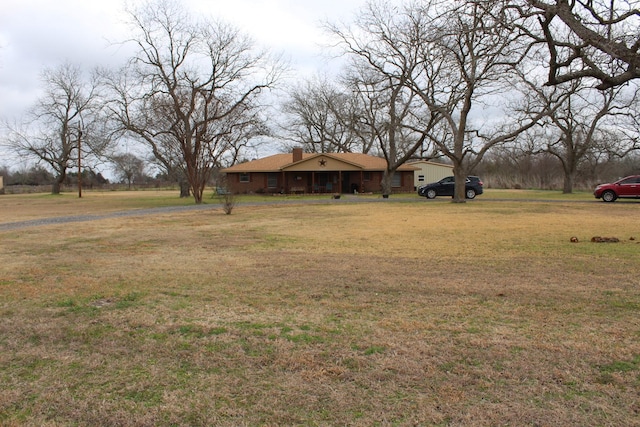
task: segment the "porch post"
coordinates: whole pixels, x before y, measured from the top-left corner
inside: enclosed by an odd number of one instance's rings
[[[286,172],[284,171],[282,171],[282,191],[283,193],[287,193],[288,191],[286,184]]]
[[[342,178],[342,172],[340,169],[339,171],[338,188],[340,190],[336,192],[339,194],[343,193],[342,192],[342,183],[343,185]]]

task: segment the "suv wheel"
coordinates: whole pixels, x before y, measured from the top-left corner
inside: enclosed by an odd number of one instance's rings
[[[436,197],[437,194],[435,190],[433,189],[428,189],[425,194],[428,199],[432,199]]]
[[[607,202],[611,202],[615,201],[617,197],[615,193],[609,189],[602,194],[602,197],[603,201]]]
[[[466,189],[466,198],[469,199],[474,199],[476,195],[476,193],[474,189]]]

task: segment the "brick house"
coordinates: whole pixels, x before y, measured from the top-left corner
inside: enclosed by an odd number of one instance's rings
[[[229,191],[235,194],[260,193],[329,193],[380,192],[383,174],[386,168],[386,159],[359,153],[304,153],[301,148],[295,148],[292,153],[278,154],[252,161],[235,165],[222,171],[226,176],[226,186]],[[416,168],[406,164],[400,167],[395,174],[392,187],[394,192],[411,192],[414,188],[414,172]]]

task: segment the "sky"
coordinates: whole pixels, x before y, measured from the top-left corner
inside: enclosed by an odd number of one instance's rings
[[[126,49],[116,43],[127,38],[127,28],[125,24],[124,2],[119,0],[3,0],[0,6],[0,119],[19,119],[40,94],[41,86],[40,74],[46,68],[54,68],[66,61],[78,65],[88,71],[97,66],[120,66],[128,55]],[[181,0],[186,8],[194,14],[200,14],[231,23],[253,37],[257,44],[282,55],[299,75],[310,75],[320,70],[327,61],[322,56],[329,38],[320,26],[322,22],[348,22],[367,0]],[[136,4],[140,0],[128,0]]]

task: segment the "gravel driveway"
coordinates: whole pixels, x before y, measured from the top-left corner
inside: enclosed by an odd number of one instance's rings
[[[4,223],[0,224],[0,231],[13,230],[48,225],[93,221],[105,219],[164,214],[178,212],[199,211],[221,209],[222,204],[204,204],[198,205],[163,207],[144,209],[137,209],[90,215],[80,215],[42,218],[30,220]],[[364,199],[351,196],[347,196],[337,200],[332,199],[286,200],[245,203],[238,204],[242,206],[282,205],[309,204],[351,203],[356,202],[379,202],[391,200],[392,199]],[[394,201],[399,201],[404,199],[399,198],[395,198]]]

